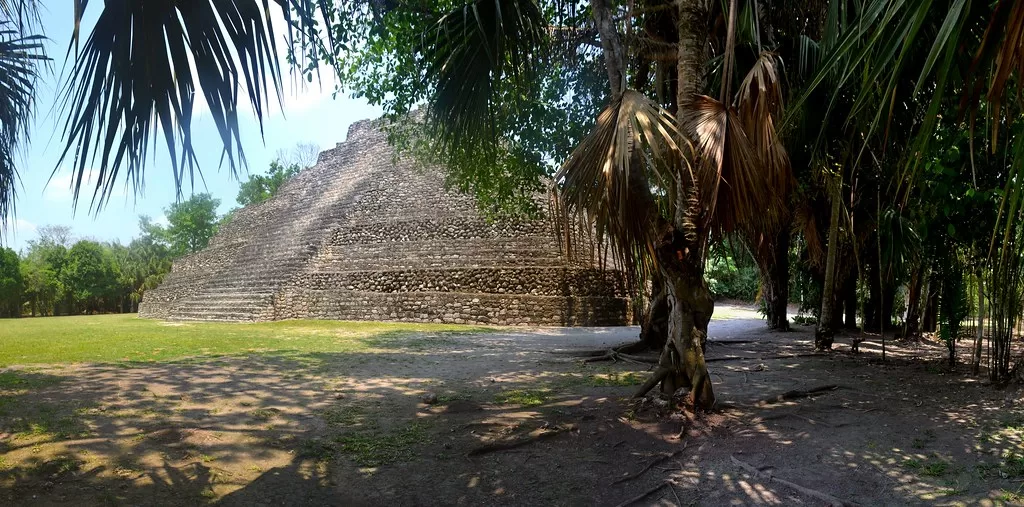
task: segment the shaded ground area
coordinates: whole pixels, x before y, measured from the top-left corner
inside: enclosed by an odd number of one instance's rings
[[[580,364],[567,351],[608,347],[635,337],[636,329],[541,329],[465,335],[426,333],[390,336],[344,352],[296,352],[143,364],[102,364],[11,368],[0,375],[0,503],[36,505],[189,505],[205,503],[228,505],[617,505],[638,497],[636,505],[825,505],[823,500],[778,480],[863,505],[1010,505],[1024,502],[1024,400],[1020,391],[996,389],[944,365],[939,344],[887,344],[889,361],[880,363],[875,341],[861,343],[861,355],[848,354],[842,338],[835,354],[811,355],[811,327],[788,333],[767,333],[754,311],[727,306],[718,311],[732,318],[712,321],[708,355],[719,398],[731,408],[694,421],[658,401],[633,402],[627,398],[646,375],[642,365],[617,363]],[[835,385],[811,397],[765,401],[790,391]]]

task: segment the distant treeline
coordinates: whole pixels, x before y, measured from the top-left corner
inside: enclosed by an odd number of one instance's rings
[[[220,225],[230,220],[236,209],[221,217],[216,213],[221,201],[205,193],[194,195],[188,200],[172,204],[165,210],[167,225],[160,225],[145,215],[139,218],[140,234],[126,245],[76,238],[70,227],[55,225],[40,227],[36,238],[20,254],[9,248],[0,248],[0,317],[39,316],[136,312],[145,292],[158,286],[169,272],[174,259],[204,249]],[[284,182],[315,161],[316,146],[299,144],[290,155],[280,153],[266,175],[251,175],[241,186],[236,200],[240,206],[262,202],[273,196]],[[287,165],[279,160],[292,160]]]

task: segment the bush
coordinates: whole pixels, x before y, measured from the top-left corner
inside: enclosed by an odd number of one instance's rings
[[[724,255],[714,251],[709,257],[706,267],[706,275],[712,295],[717,299],[736,299],[746,301],[754,301],[757,297],[759,286],[759,273],[757,267],[751,263],[743,266],[738,266],[731,255]]]

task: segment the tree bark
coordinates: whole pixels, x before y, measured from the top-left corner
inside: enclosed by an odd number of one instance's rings
[[[643,317],[643,321],[641,325],[640,340],[646,350],[658,350],[664,347],[668,336],[668,325],[670,310],[667,284],[659,277],[654,280],[651,300],[647,310]]]
[[[698,12],[700,8],[700,0],[678,0],[678,24],[677,77],[676,100],[678,111],[683,110],[685,105],[693,100],[694,96],[701,92],[703,87],[703,75],[701,70],[706,60],[705,52],[706,30],[700,29]]]
[[[977,319],[977,325],[976,334],[973,351],[972,372],[975,375],[979,374],[981,360],[983,339],[984,335],[984,318],[985,314],[984,303],[984,291],[983,276],[979,267],[976,274],[978,296]]]
[[[911,273],[911,278],[909,283],[907,315],[903,334],[905,338],[918,338],[920,334],[920,318],[921,296],[924,276],[922,267],[915,267]]]
[[[608,0],[591,0],[592,13],[601,42],[607,72],[610,85],[612,98],[617,98],[622,94],[625,83],[625,68],[624,63],[625,59],[624,50],[616,27]]]
[[[922,323],[922,331],[932,333],[936,332],[937,326],[938,296],[938,291],[933,289],[931,286],[935,284],[929,283],[929,290],[928,290],[924,316]]]
[[[835,302],[836,263],[838,255],[840,206],[842,181],[838,175],[833,177],[832,204],[827,251],[826,270],[822,293],[822,306],[815,335],[815,348],[819,350],[830,350],[834,340],[835,328],[833,307]]]
[[[766,318],[770,329],[781,331],[786,331],[790,330],[788,318],[789,274],[789,254],[790,238],[788,230],[784,230],[776,234],[771,247],[772,255],[766,264],[761,267],[762,277],[762,295],[767,313]]]
[[[638,391],[634,397],[642,396],[660,382],[662,393],[670,396],[681,388],[688,388],[694,408],[712,409],[716,401],[704,357],[708,327],[714,307],[713,299],[704,280],[700,263],[703,259],[699,247],[699,235],[689,235],[664,222],[660,228],[664,233],[656,254],[666,285],[669,310],[668,328],[668,339],[664,346],[654,373]]]

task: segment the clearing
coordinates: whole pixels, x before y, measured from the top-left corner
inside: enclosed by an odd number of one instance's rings
[[[799,327],[792,333],[769,333],[753,310],[721,305],[712,324],[708,355],[717,395],[729,408],[694,421],[656,401],[634,402],[628,397],[645,376],[646,365],[631,363],[581,363],[569,352],[604,348],[635,338],[636,328],[502,329],[369,323],[171,324],[115,316],[20,320],[0,322],[0,363],[12,365],[0,371],[0,502],[22,505],[191,505],[203,503],[230,505],[618,505],[631,500],[637,505],[825,505],[829,496],[860,505],[1018,505],[1024,502],[1024,398],[1019,390],[998,390],[963,372],[947,370],[939,343],[888,343],[889,359],[883,364],[871,336],[853,356],[841,337],[835,353],[811,355],[812,329]],[[826,387],[803,398],[786,392]]]

